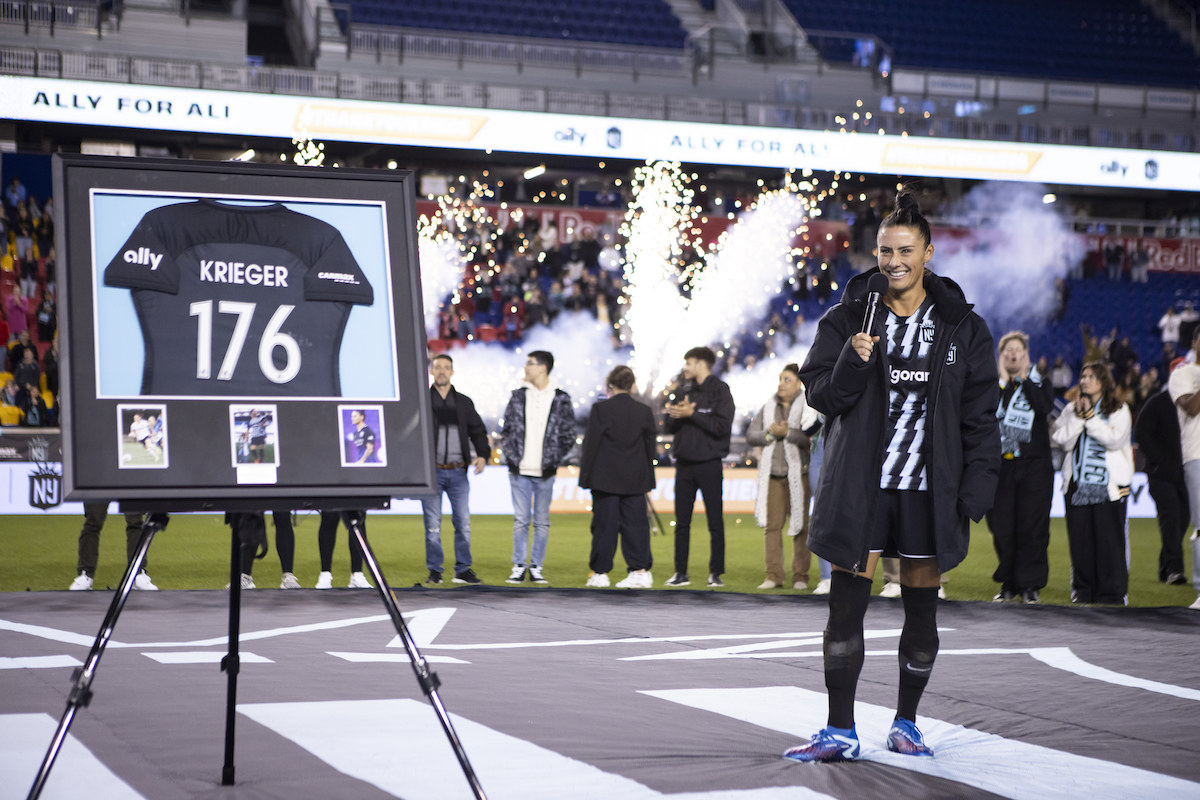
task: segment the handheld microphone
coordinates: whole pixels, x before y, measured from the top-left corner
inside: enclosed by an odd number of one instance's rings
[[[875,319],[882,294],[887,290],[889,283],[886,275],[877,272],[869,278],[867,286],[868,293],[867,300],[867,308],[862,327],[861,332],[871,334],[875,324]]]

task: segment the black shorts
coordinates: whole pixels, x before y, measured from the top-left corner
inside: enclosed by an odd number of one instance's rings
[[[874,527],[868,539],[868,549],[872,552],[880,552],[886,557],[931,558],[936,556],[932,511],[928,492],[904,490],[881,490],[878,496]]]

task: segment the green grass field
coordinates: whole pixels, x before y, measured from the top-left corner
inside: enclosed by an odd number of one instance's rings
[[[76,575],[77,539],[82,517],[59,515],[3,517],[1,537],[6,555],[0,564],[0,591],[64,590]],[[166,531],[158,534],[149,552],[149,574],[161,589],[223,588],[229,579],[230,534],[220,515],[177,515]],[[380,515],[368,518],[368,538],[393,588],[411,587],[425,577],[422,522],[419,516]],[[1192,586],[1166,586],[1156,581],[1159,536],[1154,519],[1135,519],[1130,522],[1131,566],[1129,601],[1134,607],[1187,606],[1197,598]],[[563,514],[553,516],[545,573],[555,588],[583,588],[588,572],[590,515]],[[755,593],[764,576],[762,534],[750,515],[726,515],[727,559],[724,591]],[[503,585],[511,566],[511,518],[506,516],[476,516],[471,519],[474,568],[485,584]],[[990,579],[996,560],[990,535],[985,525],[975,525],[968,559],[948,575],[947,596],[953,600],[991,600],[998,588]],[[124,519],[114,512],[103,531],[96,588],[115,587],[123,574],[125,555]],[[1052,520],[1049,584],[1042,593],[1043,603],[1068,604],[1069,563],[1064,521]],[[304,587],[315,583],[319,566],[316,539],[318,515],[309,512],[298,517],[295,571]],[[652,536],[656,591],[671,574],[673,544],[670,534]],[[692,578],[704,580],[708,555],[708,536],[699,514],[693,526],[691,562]],[[260,588],[278,588],[281,568],[273,550],[255,565],[254,578]],[[349,577],[346,531],[342,527],[334,560],[334,586],[345,586]],[[452,560],[452,527],[448,516],[443,521],[443,547]],[[618,552],[613,578],[623,578],[624,564]],[[811,585],[819,579],[814,561]],[[882,583],[881,569],[876,576],[876,592]],[[536,590],[529,583],[513,590]],[[778,588],[765,593],[794,593]],[[273,544],[273,527],[268,523],[268,533]],[[1185,542],[1190,574],[1190,549]],[[664,515],[663,523],[669,526],[672,518]]]

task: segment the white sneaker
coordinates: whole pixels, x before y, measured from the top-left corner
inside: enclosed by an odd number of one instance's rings
[[[72,591],[87,590],[91,590],[93,586],[93,579],[84,572],[81,572],[68,588]]]
[[[651,572],[647,570],[630,571],[626,578],[615,584],[616,588],[652,588],[653,584],[653,580]]]
[[[793,583],[793,589],[800,591],[807,591],[808,587],[806,582],[797,581]]]
[[[243,573],[240,582],[241,588],[247,590],[256,588],[251,574]]]
[[[522,566],[514,565],[511,572],[510,576],[506,579],[506,583],[517,584],[524,581],[526,569]]]
[[[1200,595],[1198,595],[1196,601],[1191,604],[1188,608],[1192,610],[1200,610]]]
[[[610,580],[607,574],[591,572],[586,582],[586,586],[592,588],[606,588],[610,587]]]
[[[332,588],[332,573],[327,571],[321,571],[314,588],[319,589],[328,589]]]
[[[292,572],[286,572],[282,574],[280,588],[283,589],[297,589],[301,588],[301,584]]]
[[[897,598],[901,596],[902,590],[900,583],[886,582],[879,594],[880,597],[891,598]]]
[[[138,590],[146,590],[153,591],[159,588],[153,584],[146,572],[142,571],[135,578],[133,585],[133,589]]]
[[[819,581],[817,585],[813,590],[812,594],[817,595],[826,595],[830,593],[831,585],[831,579],[826,578]]]
[[[543,575],[541,566],[531,566],[529,569],[530,579],[533,583],[540,584],[548,584],[549,582]]]
[[[938,593],[938,599],[946,599],[946,593],[944,587],[939,586]]]
[[[373,587],[362,572],[355,572],[351,574],[348,586],[350,588],[365,588],[369,589]]]
[[[767,579],[761,584],[756,589],[762,590],[780,588],[782,584],[769,579]]]

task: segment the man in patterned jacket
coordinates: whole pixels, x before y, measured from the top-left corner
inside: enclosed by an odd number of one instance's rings
[[[549,383],[549,375],[555,362],[551,352],[530,351],[524,368],[525,382],[513,392],[504,413],[501,447],[508,464],[514,514],[513,543],[513,569],[506,583],[521,583],[528,576],[533,583],[548,584],[543,572],[544,560],[549,534],[549,513],[555,475],[576,442],[575,420],[570,395]],[[529,547],[529,528],[532,520],[533,530],[532,551]]]

